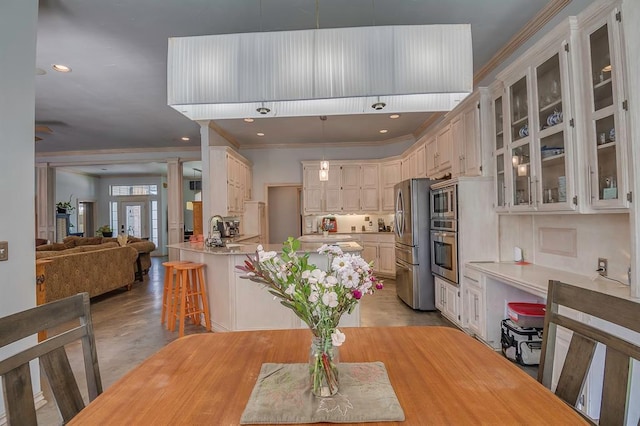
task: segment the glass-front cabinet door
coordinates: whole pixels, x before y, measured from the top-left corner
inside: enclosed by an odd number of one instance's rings
[[[507,87],[508,103],[507,126],[511,160],[510,187],[510,198],[508,202],[513,210],[529,210],[535,206],[532,188],[534,180],[532,165],[531,137],[530,133],[528,76],[526,75]]]
[[[569,210],[577,207],[577,201],[574,197],[573,183],[569,177],[573,176],[572,162],[568,161],[572,155],[572,142],[571,111],[570,104],[567,100],[571,98],[569,93],[567,56],[568,50],[563,48],[534,68],[534,88],[535,94],[534,103],[536,112],[534,119],[536,128],[534,132],[534,140],[539,156],[539,168],[536,172],[536,195],[535,202],[538,210]]]
[[[492,102],[493,130],[493,136],[494,140],[493,153],[495,172],[495,202],[494,206],[497,211],[506,211],[508,207],[507,200],[507,187],[508,181],[505,172],[506,151],[505,142],[504,127],[502,86],[492,87]]]
[[[606,17],[583,30],[582,38],[585,48],[585,59],[588,64],[584,82],[588,85],[586,111],[588,115],[587,130],[587,142],[590,146],[589,183],[588,187],[591,198],[591,207],[596,208],[613,208],[628,207],[626,196],[628,184],[627,176],[622,170],[627,170],[626,151],[626,133],[625,116],[626,102],[623,89],[622,54],[620,35],[620,23],[617,19],[619,13],[615,10]]]

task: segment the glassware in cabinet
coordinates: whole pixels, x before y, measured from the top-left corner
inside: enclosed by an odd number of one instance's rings
[[[526,137],[529,136],[530,131],[529,127],[528,106],[527,77],[525,76],[509,87],[510,115],[511,137],[511,141],[514,142]]]
[[[495,128],[495,149],[498,150],[502,149],[504,146],[503,116],[503,111],[502,98],[501,96],[494,100],[494,114]]]
[[[567,180],[568,172],[567,157],[567,130],[564,118],[563,79],[560,53],[557,53],[535,68],[535,87],[538,98],[536,119],[539,131],[535,133],[539,149],[540,169],[538,183],[538,195],[535,202],[550,208],[563,208],[557,203],[567,203]],[[566,206],[573,206],[571,203]]]
[[[505,159],[504,157],[504,153],[500,153],[495,155],[496,161],[496,208],[499,209],[506,207],[506,202],[505,198],[506,192],[505,166],[504,163]]]
[[[512,195],[513,201],[512,206],[531,206],[533,202],[532,191],[531,155],[529,143],[525,143],[512,149],[512,175],[513,191]]]
[[[618,14],[616,9],[612,9],[601,19],[583,30],[582,38],[585,48],[586,63],[589,67],[585,71],[585,82],[589,87],[586,93],[588,117],[587,126],[587,142],[591,148],[589,192],[591,197],[591,206],[596,209],[601,208],[628,208],[628,203],[623,195],[627,190],[627,162],[624,154],[626,147],[625,102],[622,67],[621,29],[620,22],[615,18]]]

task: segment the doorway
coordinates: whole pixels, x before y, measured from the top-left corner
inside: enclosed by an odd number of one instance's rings
[[[147,203],[146,201],[124,201],[120,203],[120,211],[119,213],[123,220],[120,224],[120,233],[125,233],[131,236],[139,238],[149,238]]]
[[[280,185],[272,186],[266,185],[267,223],[268,221],[268,240],[270,244],[280,244],[285,241],[290,236],[297,238],[302,235],[301,202],[302,187],[299,185]]]
[[[91,201],[79,201],[78,204],[77,223],[78,227],[77,229],[77,233],[85,237],[92,237],[95,235],[96,225],[96,217],[95,202]]]

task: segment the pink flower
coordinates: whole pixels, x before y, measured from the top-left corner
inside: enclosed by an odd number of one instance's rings
[[[379,290],[383,289],[383,283],[381,282],[376,282],[376,285],[375,286],[377,290]]]
[[[352,292],[354,298],[358,300],[361,299],[362,295],[362,292],[360,290],[356,289],[355,288]]]

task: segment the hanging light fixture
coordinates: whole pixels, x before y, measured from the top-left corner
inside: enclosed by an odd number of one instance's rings
[[[381,26],[319,29],[318,2],[316,2],[316,29],[292,31],[277,31],[170,38],[168,50],[168,104],[192,120],[227,119],[254,117],[283,117],[325,115],[338,115],[403,112],[449,111],[473,90],[473,74],[471,28],[469,24]]]
[[[329,161],[328,161],[324,159],[324,155],[323,153],[323,158],[321,162],[320,163],[319,176],[319,180],[322,181],[328,181],[329,165]],[[327,119],[327,116],[321,116],[319,117],[322,123],[322,127],[321,131],[323,140],[324,140],[324,124]]]

